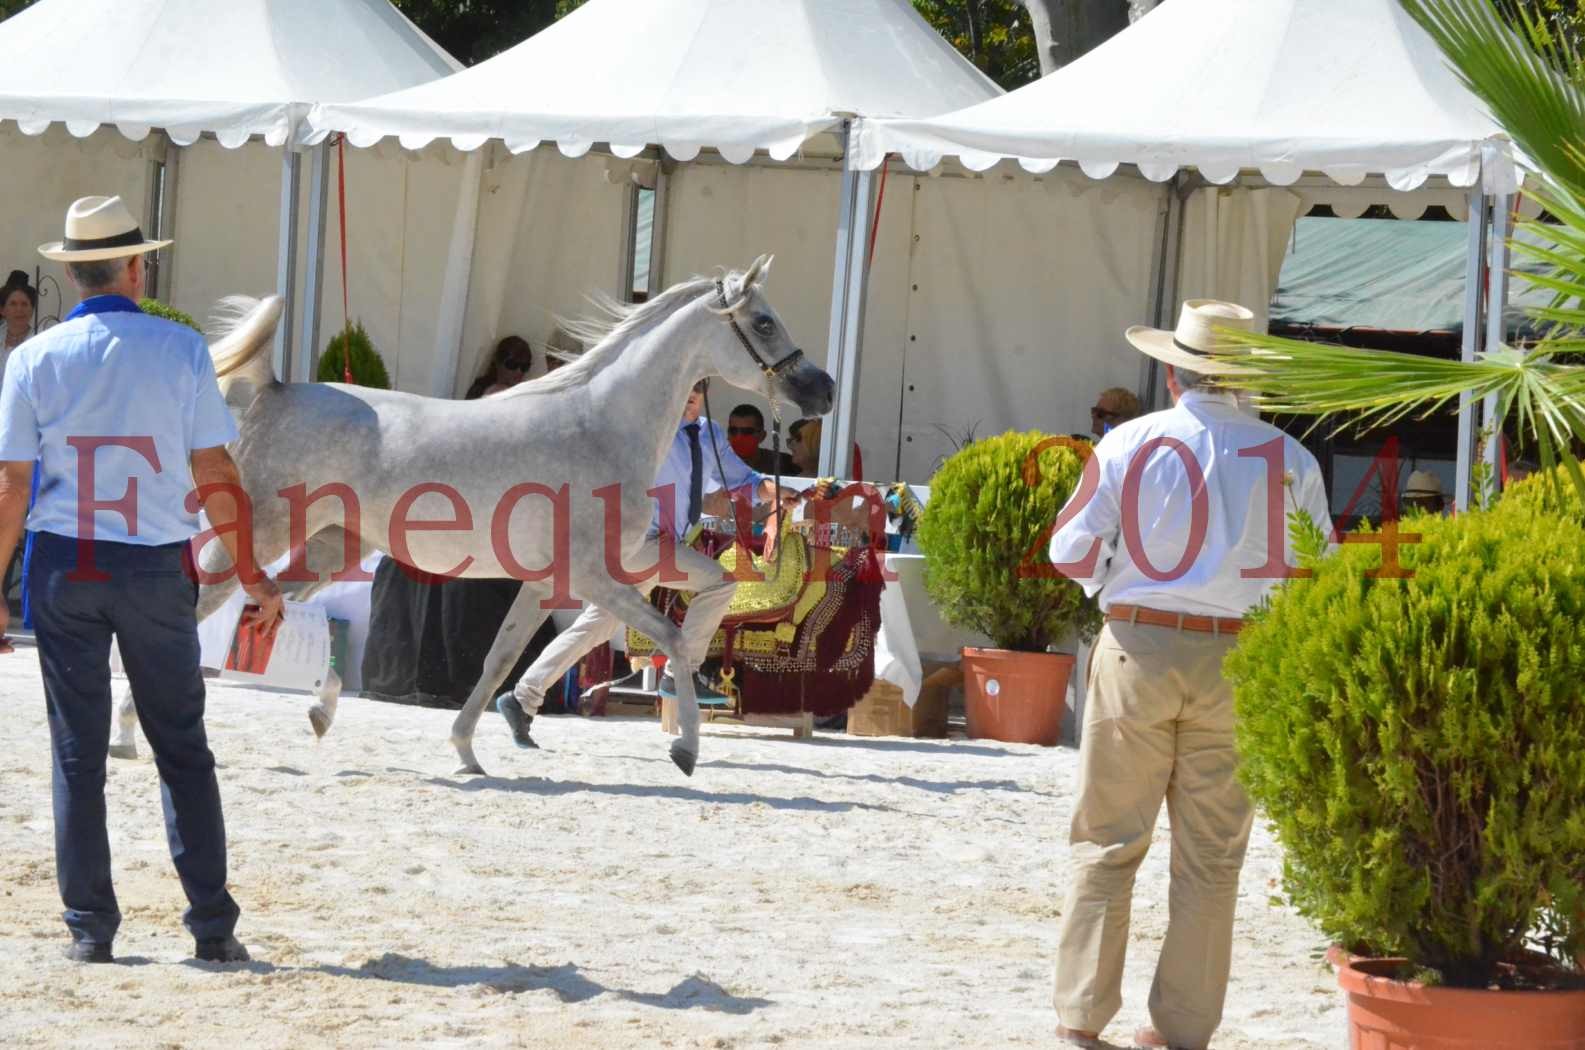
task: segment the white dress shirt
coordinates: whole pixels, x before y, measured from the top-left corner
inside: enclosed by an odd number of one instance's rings
[[[1280,537],[1286,565],[1295,565],[1287,518],[1296,509],[1306,510],[1325,532],[1333,529],[1320,465],[1300,443],[1274,427],[1240,412],[1232,393],[1185,391],[1175,407],[1132,420],[1112,429],[1094,448],[1099,481],[1095,493],[1052,535],[1049,558],[1106,608],[1122,604],[1200,615],[1239,617],[1256,604],[1281,580],[1274,572],[1248,578],[1242,574],[1267,564],[1269,535]],[[1191,540],[1193,493],[1190,470],[1173,441],[1192,458],[1202,479],[1204,527],[1198,553],[1180,570]],[[1273,497],[1268,483],[1277,446],[1260,455],[1252,451],[1275,440],[1280,442],[1279,490]],[[1133,492],[1125,502],[1125,482],[1136,458],[1140,460]],[[1167,440],[1140,457],[1145,445],[1157,439]],[[1063,514],[1084,494],[1082,485]],[[1094,550],[1094,566],[1082,564]]]
[[[703,468],[702,494],[707,495],[725,488],[732,491],[751,485],[750,497],[755,506],[760,502],[758,487],[765,477],[751,468],[733,451],[723,428],[701,416],[699,435]],[[681,539],[689,527],[687,519],[692,469],[690,442],[685,428],[688,424],[680,422],[673,441],[656,477],[655,488],[663,490],[670,485],[674,500],[670,509],[663,499],[654,499],[650,535],[659,535],[663,525],[663,511],[674,508],[674,516],[668,516],[664,524],[676,538]],[[720,454],[720,469],[711,445],[712,433]],[[723,483],[722,469],[726,475]]]

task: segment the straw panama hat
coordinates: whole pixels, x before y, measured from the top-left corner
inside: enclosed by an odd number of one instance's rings
[[[1444,497],[1444,492],[1441,481],[1437,475],[1429,471],[1423,470],[1416,470],[1409,475],[1403,493],[1404,497]]]
[[[119,196],[88,196],[75,201],[68,210],[65,222],[65,240],[40,245],[39,252],[48,259],[65,262],[87,262],[114,259],[153,251],[171,244],[171,240],[146,240],[140,227]]]
[[[1125,336],[1135,348],[1163,363],[1204,375],[1237,375],[1244,371],[1238,365],[1209,358],[1205,353],[1218,348],[1219,340],[1214,329],[1218,327],[1250,331],[1255,331],[1255,315],[1249,309],[1234,303],[1209,299],[1191,299],[1183,302],[1176,330],[1169,331],[1138,325],[1127,328]]]

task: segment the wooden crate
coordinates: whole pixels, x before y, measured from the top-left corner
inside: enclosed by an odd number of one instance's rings
[[[948,697],[953,685],[961,683],[962,675],[955,667],[939,671],[926,679],[915,706],[910,709],[904,701],[901,688],[879,679],[848,714],[847,733],[857,736],[895,736],[925,738],[943,738],[947,736],[948,720]]]

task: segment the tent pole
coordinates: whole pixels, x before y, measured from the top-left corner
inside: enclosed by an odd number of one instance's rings
[[[273,358],[275,375],[286,381],[292,377],[292,333],[294,321],[295,289],[297,270],[297,234],[300,205],[299,178],[301,167],[301,154],[289,146],[282,152],[277,265],[277,293],[283,298],[283,310],[276,332]]]
[[[453,223],[436,329],[436,349],[430,382],[430,395],[447,399],[455,396],[457,368],[463,335],[477,228],[478,210],[485,148],[481,146],[466,154]]]
[[[1509,287],[1509,243],[1513,198],[1508,194],[1496,194],[1491,199],[1489,258],[1486,285],[1486,329],[1485,346],[1488,350],[1504,344],[1507,336],[1505,318]],[[1501,452],[1501,435],[1498,429],[1498,396],[1494,393],[1484,398],[1481,415],[1482,427],[1492,427],[1492,433],[1485,446],[1485,460],[1492,468],[1491,478],[1494,493],[1500,490],[1501,474],[1499,459]]]
[[[1484,278],[1486,274],[1486,230],[1490,211],[1488,199],[1477,185],[1469,193],[1464,315],[1462,332],[1461,361],[1474,362],[1480,344],[1480,331]],[[1459,402],[1455,480],[1455,506],[1458,511],[1467,510],[1470,504],[1470,496],[1475,435],[1473,403],[1468,393],[1461,395]]]
[[[846,478],[851,474],[852,450],[855,431],[859,372],[868,269],[866,257],[867,239],[873,180],[871,172],[854,169],[854,129],[850,120],[844,126],[844,148],[828,350],[827,367],[836,384],[836,401],[829,420],[823,427],[819,466],[821,476]]]
[[[330,145],[328,140],[312,149],[310,156],[310,178],[308,212],[307,273],[305,277],[301,329],[301,336],[297,345],[299,350],[293,362],[294,370],[292,381],[309,382],[316,376],[320,349],[320,334],[328,187],[330,164]]]
[[[1166,194],[1162,208],[1158,252],[1153,266],[1152,287],[1152,324],[1158,328],[1171,328],[1176,322],[1176,306],[1178,259],[1183,223],[1182,171],[1179,171],[1165,186]],[[1155,411],[1159,379],[1159,371],[1155,359],[1141,354],[1139,397],[1146,411]]]

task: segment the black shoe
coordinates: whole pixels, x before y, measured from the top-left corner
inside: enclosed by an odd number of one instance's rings
[[[200,961],[219,963],[236,963],[250,961],[250,956],[244,945],[232,935],[224,938],[201,940],[195,942],[194,958]]]
[[[494,703],[497,711],[502,715],[510,730],[517,747],[524,749],[538,749],[537,743],[533,741],[529,731],[534,718],[526,713],[511,691],[498,695]]]
[[[693,679],[698,702],[705,706],[726,706],[731,702],[731,698],[717,690],[709,679],[699,672],[695,672]],[[675,699],[678,695],[674,677],[669,668],[660,678],[658,690],[662,696]]]
[[[74,941],[64,949],[64,957],[73,962],[89,964],[107,964],[115,962],[110,944],[85,941]]]

